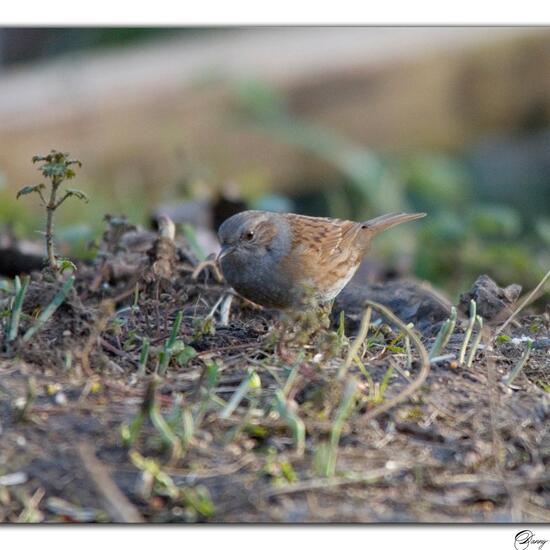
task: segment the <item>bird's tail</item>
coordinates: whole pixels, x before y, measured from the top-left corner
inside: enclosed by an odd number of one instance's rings
[[[362,224],[363,228],[368,230],[372,234],[376,234],[389,228],[402,223],[422,218],[426,216],[426,213],[414,213],[410,214],[406,213],[388,213],[367,221]]]

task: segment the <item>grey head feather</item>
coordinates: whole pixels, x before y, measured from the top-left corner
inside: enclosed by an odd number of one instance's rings
[[[270,307],[288,307],[295,298],[288,290],[292,286],[291,282],[281,269],[281,259],[287,255],[289,247],[292,241],[289,222],[281,214],[259,211],[245,211],[231,217],[220,226],[218,233],[222,247],[230,250],[220,258],[220,266],[227,282],[240,294],[251,301]],[[269,222],[275,230],[273,237],[267,244],[260,244],[254,240],[248,242],[242,238],[248,231],[252,231],[265,222]]]

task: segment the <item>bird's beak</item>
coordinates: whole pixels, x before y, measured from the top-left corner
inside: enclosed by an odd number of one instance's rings
[[[226,245],[222,245],[222,247],[216,258],[216,262],[218,263],[227,255],[234,251],[235,247],[236,246],[232,245],[224,244]]]

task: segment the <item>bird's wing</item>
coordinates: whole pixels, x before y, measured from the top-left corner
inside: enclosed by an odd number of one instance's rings
[[[292,234],[293,268],[301,270],[302,277],[316,280],[320,273],[326,273],[351,263],[356,265],[360,260],[360,252],[356,245],[357,237],[361,230],[361,225],[355,222],[328,218],[316,218],[292,214],[288,214],[287,218],[290,224]]]

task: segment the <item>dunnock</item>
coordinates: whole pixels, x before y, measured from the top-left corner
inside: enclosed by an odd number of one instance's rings
[[[386,214],[365,222],[313,217],[293,214],[256,211],[244,211],[229,218],[220,227],[218,233],[222,248],[218,256],[218,260],[225,279],[241,296],[255,303],[269,308],[288,309],[298,309],[309,303],[323,305],[333,300],[351,279],[368,249],[373,236],[384,230],[401,223],[424,217],[424,213],[407,214],[403,213]]]

